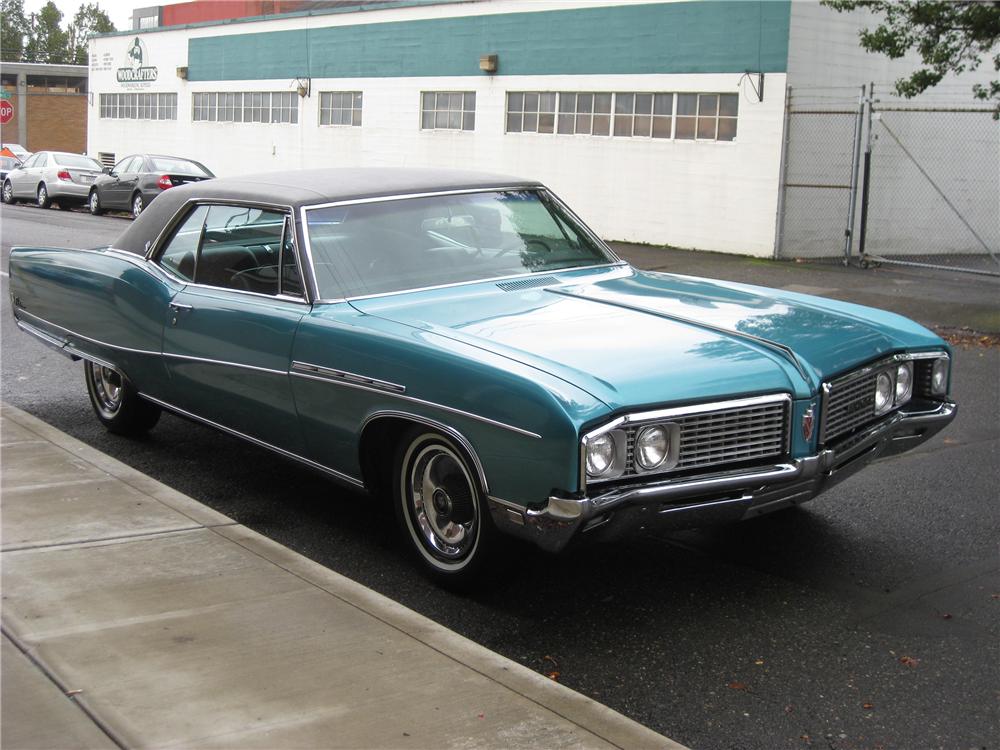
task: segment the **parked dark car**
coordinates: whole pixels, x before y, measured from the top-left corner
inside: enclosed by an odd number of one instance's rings
[[[21,163],[18,159],[4,156],[0,156],[0,183],[4,180],[9,172],[19,167]]]
[[[147,154],[126,156],[97,180],[89,194],[88,205],[92,214],[98,215],[107,210],[117,209],[130,211],[136,218],[152,200],[165,190],[176,186],[213,178],[214,174],[201,163],[187,158]]]

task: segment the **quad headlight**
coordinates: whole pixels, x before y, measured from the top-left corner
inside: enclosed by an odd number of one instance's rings
[[[670,436],[667,430],[662,425],[654,425],[640,429],[635,440],[634,459],[636,463],[642,470],[649,471],[660,467],[668,458],[670,451]]]
[[[608,433],[590,439],[586,448],[586,466],[587,474],[592,477],[599,477],[609,473],[614,467],[616,452],[616,444],[613,435]]]
[[[877,374],[874,400],[875,410],[875,414],[879,415],[883,414],[893,407],[894,389],[895,388],[892,377],[889,371],[884,371]]]
[[[913,362],[905,362],[898,365],[896,372],[895,393],[895,405],[900,406],[909,401],[912,395],[913,389]]]

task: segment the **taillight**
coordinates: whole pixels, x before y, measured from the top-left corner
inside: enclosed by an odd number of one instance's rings
[[[172,187],[173,184],[169,176],[163,174],[158,180],[157,184],[161,189],[165,190]]]
[[[58,179],[63,180],[69,181],[72,179],[70,174],[68,170],[62,170],[57,173]]]

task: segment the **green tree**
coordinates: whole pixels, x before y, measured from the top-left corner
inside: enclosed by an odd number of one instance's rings
[[[0,0],[0,60],[11,62],[18,62],[23,59],[24,51],[24,39],[28,32],[28,20],[25,14],[23,0]]]
[[[68,35],[60,26],[63,15],[51,0],[36,14],[32,14],[28,40],[25,50],[24,58],[27,62],[50,63],[64,63],[69,62]]]
[[[918,51],[923,65],[907,77],[898,79],[895,84],[897,93],[906,98],[911,98],[938,84],[946,74],[974,70],[980,65],[983,55],[993,53],[992,62],[996,71],[1000,74],[1000,1],[988,0],[822,0],[823,4],[840,12],[867,9],[879,17],[875,29],[867,28],[860,33],[861,46],[868,51],[884,53],[892,59],[901,58],[912,49]],[[994,79],[987,85],[977,84],[972,87],[975,98],[994,102],[994,119],[1000,119],[1000,79]]]
[[[97,3],[87,3],[81,5],[68,29],[70,54],[70,61],[75,64],[88,65],[88,40],[91,35],[116,31],[115,25]]]

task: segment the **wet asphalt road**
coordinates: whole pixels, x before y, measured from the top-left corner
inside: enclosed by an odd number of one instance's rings
[[[1000,528],[998,454],[1000,443],[1000,349],[957,349],[954,393],[962,408],[954,425],[914,453],[882,461],[797,511],[730,527],[668,535],[651,534],[615,545],[576,549],[555,558],[520,546],[495,589],[465,599],[437,589],[415,574],[383,515],[371,511],[363,499],[296,465],[201,426],[167,415],[146,440],[134,441],[110,436],[99,427],[86,398],[81,368],[15,330],[7,301],[7,260],[11,244],[94,246],[108,243],[129,224],[126,219],[3,205],[0,232],[3,252],[2,399],[286,545],[523,664],[546,674],[693,748],[995,748],[1000,746]]]

